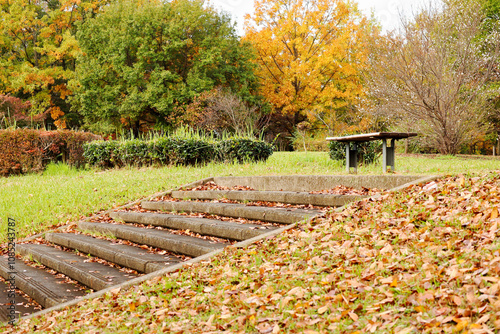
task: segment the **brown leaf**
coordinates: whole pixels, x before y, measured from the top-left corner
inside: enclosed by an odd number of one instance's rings
[[[329,306],[328,304],[318,309],[318,313],[320,314],[324,314],[325,312],[329,310]]]
[[[455,295],[451,297],[454,303],[458,306],[460,306],[462,303],[462,299],[458,296]]]
[[[352,312],[349,312],[348,314],[350,318],[354,321],[356,321],[360,318],[359,317],[356,313]]]

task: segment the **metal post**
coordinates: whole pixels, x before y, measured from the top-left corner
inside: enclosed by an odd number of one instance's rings
[[[353,161],[351,165],[354,169],[354,173],[357,174],[357,145],[355,141],[353,144],[353,149],[351,153],[351,154]]]
[[[386,173],[387,173],[387,143],[385,138],[382,139],[383,147],[383,172]]]
[[[392,153],[391,155],[392,161],[391,172],[395,172],[395,142],[396,142],[394,138],[391,141],[391,149]]]
[[[350,171],[350,144],[348,141],[346,144],[346,166],[347,172],[349,175]]]

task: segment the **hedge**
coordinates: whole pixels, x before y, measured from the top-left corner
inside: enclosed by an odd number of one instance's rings
[[[232,139],[224,140],[216,143],[216,151],[217,151],[219,160],[226,162],[231,162],[235,160],[239,162],[250,161],[265,161],[273,154],[273,146],[265,142],[243,138],[234,138]]]
[[[94,141],[84,145],[84,156],[90,165],[104,168],[119,167],[126,165],[142,166],[155,165],[193,165],[216,161],[230,162],[235,161],[241,162],[248,161],[265,161],[273,152],[273,146],[262,141],[244,138],[236,138],[215,142],[199,139],[175,137],[162,137],[147,141],[138,140],[114,141]]]
[[[16,174],[20,174],[43,171],[46,165],[51,162],[59,161],[63,161],[72,166],[79,167],[85,163],[83,144],[97,139],[100,137],[90,133],[71,131],[46,131],[27,129],[8,129],[6,130],[0,130],[0,175],[5,176]]]

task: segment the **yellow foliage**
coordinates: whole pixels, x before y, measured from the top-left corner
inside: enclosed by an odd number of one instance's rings
[[[364,92],[359,73],[366,68],[367,58],[367,41],[370,35],[377,32],[375,26],[362,15],[353,3],[341,0],[256,0],[254,15],[246,17],[245,28],[246,33],[244,39],[252,43],[257,51],[258,75],[261,79],[262,92],[275,111],[287,114],[299,112],[306,114],[311,119],[315,119],[318,113],[327,113],[350,104]]]

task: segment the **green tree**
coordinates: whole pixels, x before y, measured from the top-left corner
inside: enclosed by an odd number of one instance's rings
[[[191,102],[194,97],[217,86],[225,87],[250,102],[256,98],[252,95],[257,87],[257,81],[253,73],[252,51],[249,45],[241,43],[227,15],[218,13],[213,8],[204,8],[202,0],[176,0],[168,2],[123,0],[105,8],[102,14],[82,24],[77,35],[83,54],[78,60],[76,72],[78,80],[74,82],[76,92],[73,100],[75,106],[83,116],[87,128],[99,131],[112,131],[118,128],[130,128],[136,132],[148,129],[152,126],[164,127],[177,125],[184,115],[184,106]]]

